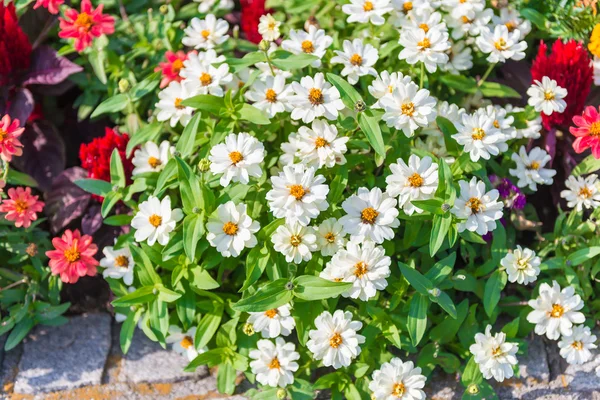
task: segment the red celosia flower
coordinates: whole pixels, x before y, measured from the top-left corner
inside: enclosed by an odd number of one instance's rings
[[[96,245],[92,243],[92,237],[88,235],[83,235],[77,230],[74,231],[66,230],[62,237],[56,237],[51,241],[56,250],[50,250],[45,253],[48,258],[50,258],[49,265],[53,275],[60,275],[61,280],[66,283],[76,283],[80,277],[87,276],[94,276],[97,271],[97,266],[99,263],[94,257],[98,249]]]
[[[17,118],[11,121],[10,115],[5,115],[0,121],[0,157],[7,161],[11,161],[13,155],[18,156],[22,154],[22,145],[18,138],[23,133],[24,129],[20,127],[20,122]]]
[[[19,187],[15,189],[11,187],[8,192],[9,199],[4,200],[0,206],[0,212],[7,213],[4,218],[9,221],[15,221],[15,225],[17,228],[22,227],[27,228],[31,225],[31,221],[37,220],[37,212],[41,212],[45,203],[38,200],[38,196],[31,195],[31,190],[29,187],[25,188]]]
[[[130,179],[133,168],[131,160],[126,158],[126,147],[130,137],[125,133],[119,134],[114,130],[109,128],[105,128],[105,136],[93,139],[91,143],[81,145],[79,155],[81,162],[81,166],[88,171],[88,178],[110,181],[110,159],[114,149],[118,149],[123,164],[126,177]]]
[[[95,9],[93,9],[90,0],[83,0],[81,3],[81,13],[74,9],[65,10],[65,18],[60,18],[60,28],[59,37],[64,38],[75,38],[75,48],[79,53],[91,45],[93,39],[99,37],[104,34],[112,34],[114,31],[114,19],[111,15],[102,14],[103,4],[101,4]]]
[[[52,14],[58,14],[59,10],[58,7],[65,2],[63,1],[65,0],[37,0],[36,3],[33,8],[36,9],[40,7],[44,7],[45,8]]]
[[[559,39],[554,42],[550,55],[547,54],[547,47],[544,41],[540,43],[538,54],[531,67],[532,79],[541,81],[544,75],[555,80],[558,85],[566,89],[568,93],[565,99],[568,108],[562,113],[553,113],[549,116],[542,113],[543,124],[546,129],[554,127],[564,127],[569,125],[573,116],[581,113],[585,104],[586,99],[590,91],[593,78],[593,69],[589,55],[583,44],[574,40],[570,40],[564,43]]]
[[[267,13],[265,6],[265,0],[241,0],[241,17],[240,26],[248,41],[258,44],[262,40],[262,36],[258,31],[258,25],[261,16]]]
[[[162,79],[160,84],[160,88],[166,87],[170,82],[175,81],[180,82],[183,78],[179,76],[179,73],[183,67],[183,62],[187,60],[188,56],[185,52],[179,51],[175,53],[171,51],[167,51],[165,54],[166,62],[160,62],[158,67],[155,68],[155,71],[162,71]]]
[[[5,6],[4,2],[0,1],[0,86],[6,85],[12,76],[19,72],[29,68],[32,48],[27,36],[19,26],[15,10],[15,5],[11,2]]]
[[[577,153],[581,153],[591,147],[592,154],[596,159],[600,159],[600,114],[596,108],[592,106],[587,106],[582,115],[573,117],[573,121],[578,127],[570,127],[570,133],[577,137],[573,144],[573,148]]]

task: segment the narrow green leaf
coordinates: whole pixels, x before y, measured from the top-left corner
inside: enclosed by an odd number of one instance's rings
[[[316,276],[308,275],[296,277],[293,282],[294,286],[294,295],[299,298],[305,300],[318,300],[336,297],[348,290],[352,286],[352,282],[333,282]]]
[[[183,241],[184,248],[186,255],[189,260],[194,261],[195,259],[196,248],[199,241],[205,233],[204,223],[202,215],[198,214],[192,214],[187,216],[186,216],[183,222]]]
[[[429,300],[426,296],[416,293],[411,300],[407,322],[407,327],[413,346],[417,346],[423,337],[427,326],[427,312],[430,304]]]
[[[182,105],[190,107],[196,109],[208,112],[214,115],[219,115],[221,109],[225,107],[223,98],[211,95],[199,95],[183,100]]]
[[[269,283],[259,288],[255,294],[251,296],[242,299],[233,305],[232,308],[237,311],[246,312],[260,312],[279,307],[288,303],[293,299],[293,292],[285,287],[288,282],[287,279],[282,278]]]
[[[492,315],[499,301],[501,296],[501,292],[505,286],[507,282],[507,276],[504,271],[496,270],[486,282],[484,292],[484,297],[483,302],[485,311],[488,316]]]
[[[398,265],[403,275],[408,281],[421,295],[425,296],[429,296],[430,292],[434,287],[431,281],[416,270],[401,262],[398,262]]]
[[[239,118],[253,123],[257,125],[266,125],[270,124],[270,120],[268,115],[263,111],[257,108],[252,105],[244,103],[239,111]]]
[[[124,188],[126,185],[126,178],[123,165],[120,154],[119,155],[119,150],[115,148],[111,155],[110,164],[110,168],[111,184],[119,187],[120,188]]]
[[[335,74],[331,73],[327,73],[326,77],[329,82],[337,88],[340,93],[341,98],[347,108],[353,110],[356,103],[363,100],[362,98],[357,90],[344,79]]]
[[[95,118],[101,115],[108,113],[113,113],[118,112],[124,109],[128,106],[129,101],[128,97],[124,94],[118,94],[107,99],[98,105],[92,114],[90,118]]]
[[[358,115],[359,125],[375,152],[385,158],[386,153],[381,130],[380,128],[378,119],[374,117],[370,111],[366,111],[361,113]]]
[[[104,197],[105,196],[112,191],[112,187],[111,183],[103,180],[93,179],[82,179],[74,181],[76,185],[85,191],[96,195]]]

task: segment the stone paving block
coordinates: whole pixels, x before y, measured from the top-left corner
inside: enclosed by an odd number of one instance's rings
[[[204,377],[208,375],[208,370],[204,367],[200,367],[193,373],[189,373],[183,372],[183,368],[189,363],[186,358],[169,349],[165,350],[159,344],[148,339],[141,330],[136,329],[130,349],[121,362],[121,366],[119,376],[119,381],[124,381],[134,383],[171,383],[194,378]]]
[[[22,356],[19,365],[14,389],[14,393],[25,394],[32,394],[53,391],[74,389],[83,386],[100,384],[104,367],[110,346],[110,325],[111,317],[103,312],[72,317],[67,324],[56,327],[50,327],[38,326],[28,337],[24,343]]]

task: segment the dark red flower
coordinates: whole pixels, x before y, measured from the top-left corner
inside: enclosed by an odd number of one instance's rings
[[[538,54],[531,67],[532,80],[541,80],[545,76],[555,80],[558,85],[566,89],[568,93],[565,99],[568,108],[562,113],[553,113],[549,116],[542,114],[544,127],[549,130],[553,127],[564,127],[570,125],[573,116],[581,114],[590,91],[593,78],[593,69],[588,52],[582,43],[574,40],[570,40],[564,43],[559,39],[553,43],[551,53],[547,55],[547,45],[542,41],[539,47]]]
[[[133,167],[131,160],[126,158],[126,147],[130,137],[126,133],[120,134],[113,129],[105,128],[105,136],[93,139],[91,143],[81,145],[79,155],[81,162],[81,166],[88,171],[88,178],[110,181],[110,159],[114,149],[118,149],[123,164],[126,177],[129,183]]]
[[[11,1],[6,7],[0,0],[0,85],[7,85],[12,76],[29,68],[32,48],[27,36],[18,25],[18,21],[14,5]]]
[[[258,31],[258,25],[261,16],[267,13],[265,6],[265,0],[241,0],[241,19],[240,26],[248,41],[258,44],[262,40],[262,36]]]

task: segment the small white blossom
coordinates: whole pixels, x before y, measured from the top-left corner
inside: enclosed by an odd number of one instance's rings
[[[560,348],[560,355],[570,364],[574,364],[576,365],[585,363],[592,359],[592,350],[597,348],[596,341],[597,341],[597,337],[591,333],[590,327],[580,325],[573,327],[571,335],[563,335],[561,339],[558,343],[558,347]]]
[[[494,15],[493,20],[494,25],[505,25],[510,33],[516,29],[520,30],[519,31],[521,36],[520,37],[521,40],[525,39],[526,35],[531,31],[531,25],[530,21],[524,18],[521,18],[519,13],[516,9],[505,7],[500,9],[500,15],[498,16]]]
[[[263,312],[250,312],[249,314],[248,323],[252,324],[255,331],[260,332],[264,338],[275,338],[281,335],[286,336],[290,335],[295,326],[295,321],[290,312],[291,306],[287,304],[277,308],[268,310]]]
[[[540,273],[539,265],[541,264],[541,260],[534,251],[517,245],[517,248],[512,252],[507,253],[507,255],[501,259],[500,264],[505,268],[508,275],[508,281],[513,283],[515,282],[526,285],[536,281],[537,277]]]
[[[393,400],[397,399],[406,400],[426,400],[426,395],[423,389],[426,382],[426,378],[422,373],[421,367],[415,367],[412,361],[403,362],[400,358],[394,357],[388,362],[383,363],[379,369],[374,371],[372,375],[372,379],[369,385],[369,389],[372,393],[372,400]]]
[[[516,164],[516,169],[509,169],[510,174],[518,179],[517,186],[521,188],[526,187],[533,191],[537,191],[537,184],[551,185],[553,182],[553,176],[556,175],[556,170],[545,168],[544,167],[551,159],[550,155],[544,150],[538,147],[533,148],[528,155],[525,146],[521,146],[518,153],[513,153],[511,158]]]
[[[336,55],[331,60],[332,64],[340,63],[344,65],[341,75],[347,77],[349,83],[352,85],[356,84],[361,76],[369,75],[376,76],[377,72],[373,67],[379,58],[377,50],[372,45],[368,44],[364,45],[361,39],[354,39],[352,42],[348,40],[344,40],[343,45],[343,51],[334,50]]]
[[[282,225],[277,228],[271,239],[274,245],[274,249],[284,255],[288,263],[293,262],[298,264],[304,261],[309,261],[312,257],[312,253],[317,251],[316,234],[312,227],[306,227],[294,222],[292,225]]]
[[[203,94],[209,94],[220,97],[224,95],[223,86],[231,82],[233,77],[229,70],[228,64],[224,63],[216,67],[207,63],[203,60],[192,54],[188,58],[184,63],[184,67],[180,72],[180,76],[184,79],[182,83],[189,93],[194,95]]]
[[[104,267],[103,278],[122,279],[126,286],[132,285],[134,277],[134,268],[135,264],[129,248],[126,246],[117,250],[112,246],[105,246],[102,251],[104,256],[100,261],[100,266]]]
[[[479,108],[476,112],[480,115],[485,115],[493,120],[493,126],[497,129],[505,136],[507,140],[514,138],[516,135],[516,130],[513,126],[514,120],[514,116],[509,116],[507,110],[497,105],[488,105],[484,108]]]
[[[330,36],[326,35],[324,30],[318,28],[311,24],[308,28],[308,32],[301,30],[290,30],[289,35],[289,39],[285,40],[281,43],[281,48],[294,54],[310,54],[320,58],[311,64],[311,66],[317,68],[321,67],[321,58],[324,56],[327,49],[333,42],[333,40]]]
[[[406,85],[410,83],[412,79],[408,76],[405,76],[400,72],[389,73],[388,71],[382,71],[371,83],[368,87],[369,92],[373,97],[377,99],[377,102],[370,107],[373,108],[382,108],[380,104],[380,99],[385,96],[391,95],[394,89],[399,85]]]
[[[464,151],[469,153],[471,160],[475,162],[482,158],[487,160],[494,156],[498,155],[508,149],[506,142],[509,138],[500,131],[494,124],[495,120],[485,112],[477,112],[473,114],[463,114],[461,123],[455,124],[458,132],[452,136],[459,144],[464,146]]]
[[[520,31],[516,29],[510,33],[505,25],[497,25],[493,32],[488,28],[484,28],[479,36],[476,40],[477,45],[483,53],[488,53],[487,61],[491,63],[505,62],[509,59],[516,60],[521,60],[526,57],[524,52],[527,47],[526,41],[520,41]]]
[[[262,35],[263,39],[270,42],[274,41],[280,37],[280,33],[279,28],[282,22],[275,20],[271,14],[261,15],[258,26],[258,32]]]
[[[343,225],[335,218],[330,218],[325,220],[320,224],[316,233],[317,235],[317,244],[319,250],[323,256],[333,256],[337,251],[345,246],[347,241],[345,237],[345,233],[343,230]]]
[[[393,127],[398,130],[402,130],[406,137],[412,137],[416,129],[426,126],[434,120],[436,116],[435,106],[436,102],[435,98],[430,96],[430,92],[426,89],[420,89],[415,83],[411,82],[405,85],[403,84],[398,85],[393,89],[392,93],[381,98],[379,102],[385,112],[382,118],[389,127]]]
[[[350,4],[344,4],[341,9],[344,13],[349,15],[347,19],[348,23],[356,22],[365,23],[369,22],[375,25],[383,25],[385,21],[383,15],[391,11],[390,0],[350,0]]]
[[[338,111],[345,108],[340,96],[338,89],[325,80],[323,73],[319,72],[314,77],[306,76],[301,79],[300,83],[296,82],[291,83],[294,95],[290,96],[289,101],[292,109],[291,118],[295,120],[301,119],[304,123],[310,123],[316,118],[323,116],[330,120],[336,120],[338,116]]]
[[[186,46],[192,47],[196,49],[211,49],[225,42],[229,37],[227,33],[229,29],[229,24],[224,19],[218,19],[212,14],[207,14],[204,20],[197,18],[192,19],[189,26],[184,29],[185,35],[181,41]]]
[[[186,332],[182,331],[181,327],[174,325],[170,325],[168,331],[168,335],[165,340],[167,344],[171,344],[174,351],[186,357],[189,362],[193,360],[200,354],[207,350],[205,349],[196,349],[194,341],[196,331],[196,327],[192,327]]]
[[[567,199],[567,206],[574,209],[579,213],[584,207],[587,209],[594,209],[600,206],[600,197],[599,182],[597,182],[598,175],[592,174],[584,178],[580,176],[576,177],[571,175],[565,182],[566,189],[560,192],[561,197]]]
[[[463,15],[455,17],[449,16],[447,19],[448,25],[452,30],[452,38],[456,40],[464,38],[470,45],[473,40],[472,38],[479,36],[483,30],[488,29],[488,26],[494,14],[493,9],[487,8],[478,11],[474,11],[471,16]]]
[[[260,228],[258,221],[253,221],[247,214],[245,204],[235,205],[234,201],[229,201],[218,206],[216,212],[216,216],[209,218],[206,227],[208,232],[206,237],[210,244],[220,252],[223,257],[238,257],[244,248],[253,248],[258,243],[255,234]]]
[[[438,186],[438,164],[432,162],[431,157],[427,156],[422,159],[413,154],[409,156],[408,164],[401,159],[397,159],[397,163],[390,164],[391,174],[386,177],[387,188],[386,191],[391,197],[398,197],[398,206],[403,209],[407,215],[411,215],[415,212],[422,214],[423,210],[413,205],[411,200],[425,200],[433,198]]]
[[[472,49],[466,45],[464,41],[458,41],[453,43],[450,49],[449,54],[449,59],[447,63],[440,65],[441,69],[445,71],[449,72],[454,75],[459,75],[463,71],[470,70],[473,66],[473,62]]]
[[[503,216],[503,203],[498,201],[499,195],[498,190],[493,189],[486,193],[484,182],[478,180],[474,176],[469,183],[463,180],[459,181],[460,193],[452,209],[452,213],[458,218],[467,220],[459,223],[457,227],[459,232],[466,230],[483,235],[496,229],[497,221]]]
[[[158,147],[155,142],[148,141],[135,151],[132,163],[135,167],[132,172],[132,176],[134,176],[145,173],[158,172],[163,169],[169,160],[171,155],[175,148],[170,145],[169,141],[165,140]]]
[[[293,372],[297,371],[299,367],[297,360],[301,357],[295,350],[295,344],[290,342],[286,343],[283,338],[277,338],[274,345],[271,340],[262,339],[257,342],[257,349],[251,350],[249,356],[253,361],[250,362],[250,367],[252,371],[256,376],[256,380],[263,385],[267,385],[273,387],[280,387],[284,388],[294,382],[294,377]]]
[[[285,78],[280,75],[276,76],[268,76],[263,80],[265,81],[257,80],[253,83],[249,91],[245,92],[245,97],[249,100],[253,102],[253,106],[264,111],[272,118],[278,113],[289,111],[291,107],[288,102],[288,98],[291,92],[291,86],[285,84]]]
[[[219,144],[213,147],[208,158],[211,162],[210,167],[211,172],[215,174],[223,174],[220,179],[220,184],[224,187],[228,186],[231,181],[248,185],[250,176],[258,178],[262,176],[262,170],[260,166],[265,156],[265,150],[263,144],[255,138],[247,133],[243,132],[238,134],[230,134],[225,139],[225,143]]]
[[[158,109],[158,113],[156,117],[158,121],[169,121],[171,127],[175,127],[179,121],[184,127],[190,121],[194,110],[190,107],[183,106],[181,102],[191,96],[191,95],[180,82],[173,81],[167,87],[158,93],[159,102],[154,105]]]
[[[431,30],[437,30],[443,32],[447,32],[447,27],[445,23],[442,19],[442,15],[438,11],[432,12],[426,9],[412,14],[411,18],[407,20],[405,26],[404,24],[403,29],[411,29],[416,30],[420,29],[427,33]]]
[[[131,226],[136,229],[134,237],[137,242],[142,242],[147,240],[148,245],[152,246],[157,242],[164,246],[169,242],[169,234],[175,229],[176,223],[183,218],[183,214],[180,208],[172,209],[170,197],[166,196],[161,202],[156,196],[150,196],[147,200],[142,202],[139,206],[139,210],[132,219]]]
[[[567,95],[567,90],[559,86],[556,81],[544,75],[541,82],[535,79],[534,84],[526,91],[529,97],[528,102],[530,106],[534,107],[537,112],[542,112],[547,115],[550,115],[554,112],[562,113],[566,108],[567,105],[564,99]]]
[[[501,382],[512,377],[514,373],[512,367],[518,363],[516,356],[519,347],[516,343],[506,342],[506,333],[499,332],[492,336],[491,332],[492,326],[488,324],[484,333],[477,333],[475,336],[475,344],[471,345],[469,349],[480,369],[485,379],[489,379],[493,377],[496,381]]]
[[[449,58],[445,51],[450,50],[450,43],[448,39],[448,33],[444,31],[436,29],[429,29],[427,32],[422,29],[404,29],[400,37],[399,42],[404,48],[399,54],[399,60],[405,60],[410,64],[423,63],[428,72],[433,73],[437,70],[438,65],[447,63]]]
[[[330,125],[326,121],[315,119],[312,123],[311,127],[302,126],[298,129],[298,133],[295,137],[299,156],[303,163],[317,169],[325,166],[331,168],[337,164],[342,165],[346,163],[344,155],[347,150],[346,144],[350,138],[345,136],[338,137],[338,131],[335,125]]]
[[[445,0],[443,3],[444,8],[455,18],[460,18],[464,16],[472,19],[476,12],[479,12],[483,10],[485,6],[485,0]]]

